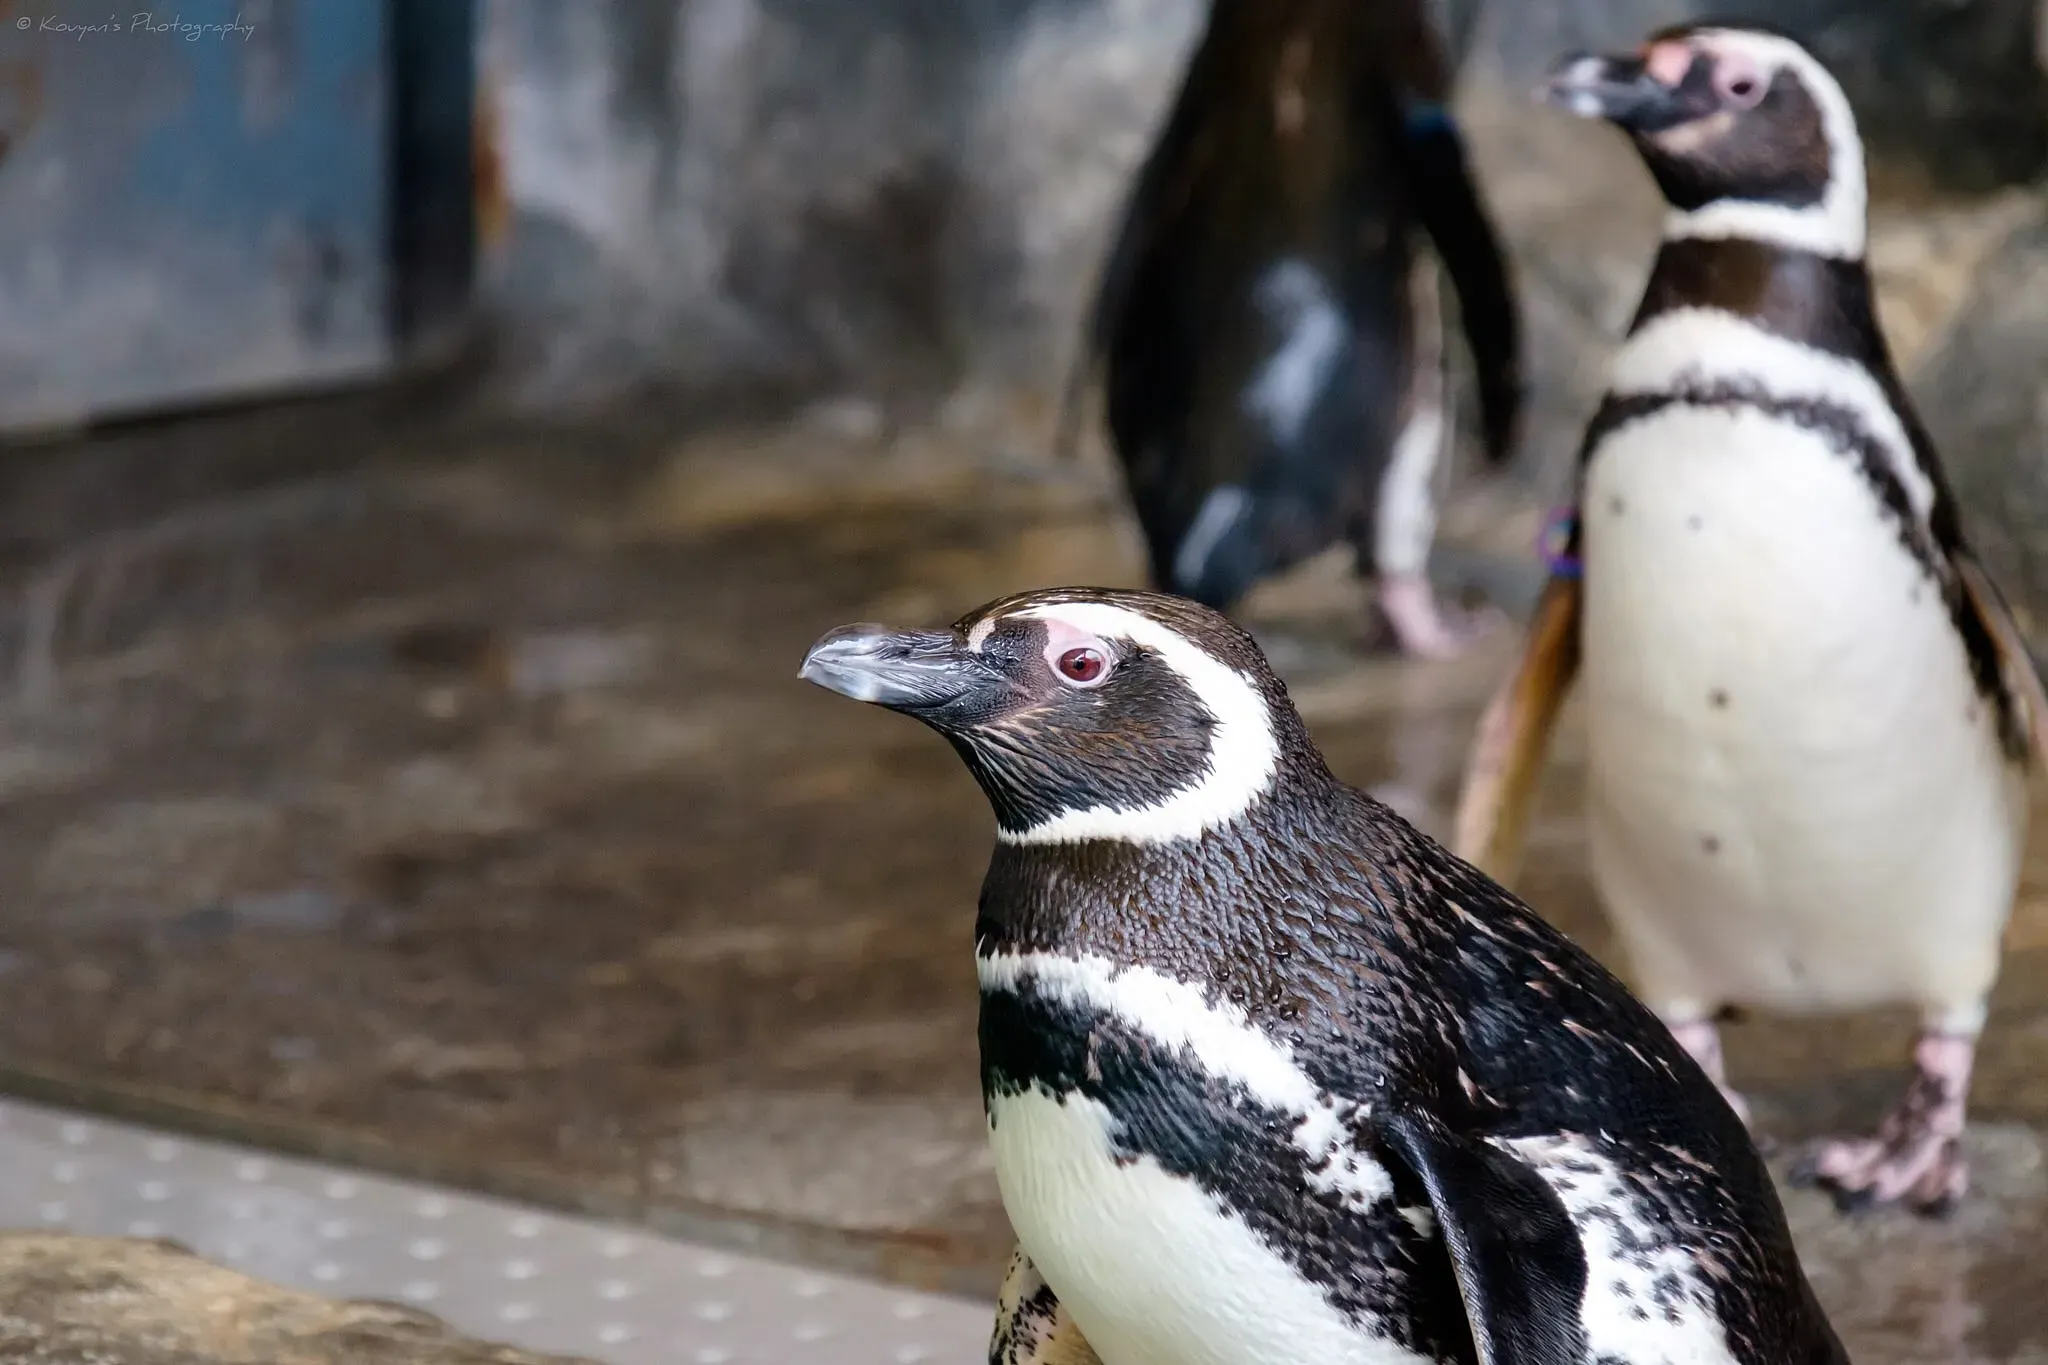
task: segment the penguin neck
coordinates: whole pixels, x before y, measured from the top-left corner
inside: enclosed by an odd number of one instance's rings
[[[1816,253],[1753,237],[1667,237],[1655,261],[1631,333],[1638,332],[1657,318],[1690,308],[1735,315],[1769,334],[1861,363],[1874,372],[1888,373],[1892,366],[1875,310],[1872,280],[1863,256]]]
[[[1155,843],[1099,840],[1053,845],[997,845],[984,882],[976,928],[976,951],[981,958],[1025,954],[1096,958],[1123,967],[1146,967],[1183,980],[1217,982],[1246,965],[1268,974],[1312,969],[1328,952],[1332,900],[1343,900],[1358,923],[1345,932],[1361,946],[1379,937],[1365,920],[1388,918],[1384,905],[1397,900],[1392,883],[1374,885],[1372,847],[1362,847],[1355,804],[1363,799],[1332,780],[1321,789],[1283,787],[1239,819],[1192,839]]]

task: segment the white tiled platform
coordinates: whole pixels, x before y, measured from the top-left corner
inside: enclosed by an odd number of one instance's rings
[[[205,1257],[263,1279],[339,1297],[392,1299],[418,1305],[477,1337],[622,1365],[971,1365],[985,1359],[990,1308],[690,1245],[641,1231],[540,1211],[503,1201],[263,1154],[0,1099],[0,1226],[173,1238]]]

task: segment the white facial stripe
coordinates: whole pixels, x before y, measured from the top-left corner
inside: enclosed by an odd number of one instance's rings
[[[977,653],[982,650],[989,636],[993,631],[997,622],[995,618],[985,618],[974,626],[970,631],[967,638],[967,649]]]
[[[1297,1062],[1290,1048],[1253,1026],[1241,1008],[1226,1001],[1212,1005],[1201,988],[1145,967],[1121,966],[1102,957],[1017,953],[976,959],[981,990],[1014,993],[1028,980],[1039,992],[1072,1006],[1107,1012],[1165,1048],[1181,1052],[1208,1074],[1240,1086],[1257,1104],[1296,1117],[1291,1139],[1310,1159],[1307,1181],[1314,1188],[1340,1197],[1359,1212],[1392,1195],[1391,1181],[1383,1167],[1351,1143],[1351,1124],[1370,1113],[1370,1104],[1323,1092]]]
[[[998,841],[1022,846],[1106,840],[1151,844],[1193,839],[1242,815],[1270,789],[1278,766],[1279,748],[1267,702],[1253,682],[1172,630],[1139,613],[1102,603],[1061,603],[1023,608],[1014,616],[1029,619],[1056,618],[1080,630],[1113,641],[1121,638],[1154,651],[1183,679],[1214,718],[1207,775],[1156,803],[1133,809],[1107,805],[1062,812],[1024,831],[998,830]]]
[[[1896,410],[1869,371],[1852,361],[1767,332],[1735,314],[1719,309],[1681,308],[1658,315],[1629,337],[1611,362],[1609,391],[1617,396],[1667,394],[1687,383],[1724,381],[1752,385],[1772,398],[1820,400],[1850,409],[1883,448],[1891,471],[1901,484],[1916,518],[1924,524],[1934,503],[1934,486],[1913,455],[1912,444]]]
[[[1731,30],[1700,30],[1694,41],[1715,51],[1737,53],[1754,62],[1766,76],[1787,68],[1798,77],[1818,108],[1830,152],[1829,180],[1821,203],[1808,208],[1730,201],[1714,203],[1693,211],[1670,210],[1664,228],[1664,238],[1749,239],[1840,258],[1861,258],[1867,241],[1867,193],[1864,154],[1853,109],[1836,80],[1825,67],[1797,44],[1767,35]]]

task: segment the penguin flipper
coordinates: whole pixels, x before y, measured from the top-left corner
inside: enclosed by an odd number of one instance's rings
[[[1552,727],[1580,664],[1581,587],[1578,578],[1553,576],[1545,586],[1528,630],[1524,652],[1518,666],[1494,696],[1482,716],[1464,776],[1453,827],[1452,850],[1500,882],[1510,882],[1518,867],[1526,824]]]
[[[1434,1115],[1410,1111],[1391,1114],[1380,1122],[1381,1139],[1424,1185],[1443,1240],[1449,1250],[1479,1365],[1570,1365],[1588,1358],[1580,1312],[1589,1273],[1580,1237],[1556,1192],[1539,1174],[1503,1150],[1449,1131]]]
[[[1969,551],[1950,552],[1969,604],[1984,625],[1997,651],[2006,689],[2018,704],[2022,725],[2038,762],[2048,769],[2048,695],[2011,609],[1983,566]]]
[[[1099,1359],[1021,1247],[1014,1250],[998,1296],[997,1315],[988,1353],[988,1365],[1101,1365]]]
[[[1484,452],[1495,465],[1507,462],[1517,443],[1523,400],[1520,314],[1503,249],[1473,179],[1459,129],[1449,110],[1441,104],[1423,104],[1408,112],[1401,152],[1416,214],[1455,289],[1477,382]]]

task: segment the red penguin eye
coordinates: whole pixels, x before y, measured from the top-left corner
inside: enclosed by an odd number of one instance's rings
[[[1092,683],[1101,677],[1106,667],[1106,660],[1101,652],[1092,648],[1076,647],[1065,651],[1059,657],[1057,663],[1058,671],[1068,680],[1080,684]]]

